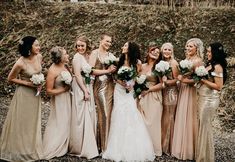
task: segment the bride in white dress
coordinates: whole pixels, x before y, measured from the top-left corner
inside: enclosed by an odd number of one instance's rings
[[[152,161],[155,159],[153,145],[141,115],[137,108],[136,102],[133,96],[133,85],[128,85],[124,82],[120,80],[117,80],[117,84],[115,85],[114,96],[114,105],[111,118],[111,122],[109,135],[108,140],[107,147],[102,157],[106,159],[117,161]],[[122,55],[120,58],[118,68],[123,67],[127,67],[137,69],[139,68],[141,64],[139,60],[139,47],[136,43],[132,42],[128,42],[123,45],[122,51]],[[126,92],[128,89],[129,93]]]

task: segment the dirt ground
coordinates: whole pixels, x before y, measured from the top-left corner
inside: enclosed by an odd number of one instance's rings
[[[215,118],[213,122],[214,134],[215,146],[215,150],[216,162],[234,162],[235,160],[235,132],[228,132],[224,131],[220,125],[220,121],[218,120],[218,116],[215,116]],[[9,104],[10,104],[11,97],[0,97],[0,132],[1,132],[3,124],[5,120],[7,113]],[[66,155],[62,157],[49,160],[49,162],[83,162],[87,161],[96,162],[101,162],[105,161],[108,162],[108,160],[104,160],[99,157],[91,160],[81,159],[83,158],[74,157]],[[47,122],[48,116],[50,112],[50,106],[49,102],[45,101],[42,105],[43,105],[42,110],[42,131],[43,133]],[[172,162],[176,162],[181,161],[166,155],[162,155],[164,156],[158,157],[154,160],[157,162],[159,161],[162,162],[167,161]],[[41,162],[46,162],[46,160],[41,160]]]

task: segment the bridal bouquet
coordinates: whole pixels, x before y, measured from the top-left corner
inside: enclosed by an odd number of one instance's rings
[[[82,70],[81,75],[84,77],[85,81],[86,84],[90,84],[91,80],[95,79],[91,76],[92,71],[92,67],[88,65],[86,65],[82,67]]]
[[[204,78],[208,78],[208,73],[207,69],[203,66],[199,66],[198,68],[197,66],[193,75],[193,79],[196,83],[195,82],[194,86],[197,86],[197,84],[200,80]]]
[[[186,59],[181,61],[180,60],[179,66],[179,70],[182,75],[186,75],[191,73],[192,72],[193,64],[192,62]]]
[[[118,61],[118,57],[117,59],[114,55],[110,55],[106,57],[105,56],[104,63],[105,65],[109,66],[113,64],[114,65],[116,65]]]
[[[130,68],[125,66],[123,66],[120,68],[119,69],[117,73],[117,79],[121,80],[125,82],[126,82],[127,87],[128,86],[131,86],[133,83],[132,79],[135,78],[136,74],[136,72],[134,68]],[[126,90],[127,93],[130,93],[128,92],[130,91]]]
[[[65,84],[70,85],[72,81],[72,77],[70,73],[67,71],[62,71],[61,74],[61,79]]]
[[[142,91],[147,90],[149,89],[146,84],[146,75],[141,75],[137,77],[136,78],[136,82],[134,86],[134,98],[136,98],[140,95]]]
[[[155,65],[155,68],[153,72],[155,76],[157,76],[161,77],[169,75],[172,70],[168,62],[164,61],[160,61],[159,63]]]
[[[159,63],[155,65],[155,70],[154,68],[153,73],[156,77],[157,76],[161,77],[166,76],[170,74],[172,70],[172,68],[171,68],[169,63],[165,61],[160,61]],[[165,83],[163,82],[162,86],[165,87]]]
[[[30,77],[30,82],[31,80],[33,84],[37,86],[37,92],[35,96],[38,96],[40,94],[42,87],[42,85],[45,81],[44,75],[41,73],[40,74],[36,74],[32,75],[31,79]]]

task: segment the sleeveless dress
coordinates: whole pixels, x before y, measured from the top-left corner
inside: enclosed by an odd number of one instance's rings
[[[109,130],[111,111],[112,113],[113,101],[114,84],[113,80],[112,75],[100,75],[102,76],[97,76],[94,83],[94,95],[95,101],[98,117],[97,137],[97,142],[99,151],[101,152],[105,150]],[[98,51],[97,50],[96,57],[95,69],[101,69],[101,70],[106,68],[103,62],[100,60]],[[109,55],[113,55],[110,52]]]
[[[197,90],[195,86],[183,83],[181,83],[179,93],[176,111],[174,130],[172,146],[172,155],[177,158],[179,159],[186,160],[194,160],[196,157],[196,148],[198,133],[198,115],[197,94]],[[192,60],[192,61],[195,66],[195,60]]]
[[[162,91],[160,90],[156,92],[150,92],[140,99],[139,103],[140,109],[141,112],[146,126],[148,130],[148,132],[151,138],[153,144],[154,150],[156,156],[160,156],[162,155],[161,136],[161,125],[162,109],[163,111],[162,104]],[[147,75],[146,82],[148,87],[153,86],[157,83],[157,80],[155,76],[151,75]]]
[[[3,128],[1,136],[0,145],[0,159],[11,161],[16,161],[20,162],[33,161],[40,159],[42,155],[42,145],[41,122],[41,96],[35,96],[36,92],[36,88],[27,87],[22,85],[17,85],[14,95],[10,104],[8,112]],[[19,74],[19,77],[24,80],[29,80],[33,74],[37,74],[41,72],[41,65],[38,56],[37,59],[37,63],[40,67],[37,71],[25,62],[27,69]]]
[[[125,88],[116,82],[114,93],[114,105],[111,118],[111,122],[109,135],[107,144],[107,148],[103,154],[103,158],[112,160],[117,161],[129,161],[127,162],[136,161],[153,161],[155,157],[154,155],[154,151],[152,142],[147,130],[140,112],[137,108],[136,102],[133,96],[133,90],[127,93]]]
[[[59,157],[64,155],[68,152],[68,148],[70,131],[71,111],[71,101],[70,92],[65,92],[54,96],[52,96],[50,104],[50,114],[45,131],[43,141],[43,150],[44,154],[43,159],[50,159],[54,157]],[[58,75],[55,81],[55,88],[59,87],[63,87],[65,83],[61,80],[61,75]]]
[[[215,113],[215,110],[218,108],[220,99],[219,98],[220,94],[219,91],[210,88],[203,84],[200,88],[199,91],[199,98],[198,102],[199,110],[199,133],[197,147],[197,156],[196,161],[199,162],[214,162],[215,160],[215,155],[213,137],[212,121]],[[223,77],[223,73],[217,74],[214,72],[212,72],[212,76],[221,77]]]
[[[95,157],[99,155],[96,140],[96,123],[97,123],[95,106],[93,93],[93,89],[92,84],[86,85],[90,93],[90,100],[86,101],[84,101],[84,94],[82,90],[78,84],[76,80],[76,78],[74,78],[72,82],[72,87],[74,95],[72,97],[72,106],[71,131],[69,147],[69,154],[90,159]],[[73,68],[76,69],[80,70],[82,66],[90,66],[82,55],[78,54],[75,54],[73,61]],[[83,78],[84,84],[85,82]]]
[[[173,137],[174,130],[175,116],[177,104],[178,92],[177,86],[166,86],[163,90],[163,106],[162,123],[161,122],[162,130],[162,151],[167,154],[169,155],[171,154],[171,150]],[[171,72],[171,75],[169,79],[173,79],[173,76]]]

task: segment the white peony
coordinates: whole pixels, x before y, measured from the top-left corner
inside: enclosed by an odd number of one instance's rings
[[[192,69],[193,67],[193,63],[189,60],[185,59],[185,60],[180,61],[179,65],[180,63],[180,67],[186,69],[184,68],[188,69]]]
[[[196,67],[195,72],[196,75],[200,77],[202,77],[208,75],[208,73],[207,69],[203,66],[198,66],[200,67]]]
[[[111,55],[107,56],[104,60],[104,63],[108,65],[112,64],[117,61],[119,60],[113,55]]]
[[[139,84],[143,84],[144,83],[146,79],[146,75],[142,75],[144,74],[141,75],[136,78],[136,82]]]
[[[168,69],[169,71],[170,66],[168,62],[164,61],[160,61],[157,65],[156,63],[155,70],[158,72],[163,72],[163,73],[167,71]]]
[[[32,78],[31,76],[30,81],[32,81],[34,85],[38,85],[42,84],[45,80],[44,76],[41,72],[40,74],[36,74],[32,75]]]
[[[65,84],[69,84],[68,85],[71,83],[72,79],[72,78],[71,74],[67,71],[62,71],[61,74],[61,80],[65,82]]]
[[[92,70],[91,66],[87,65],[86,65],[82,67],[82,71],[86,74],[89,75],[90,74]]]

